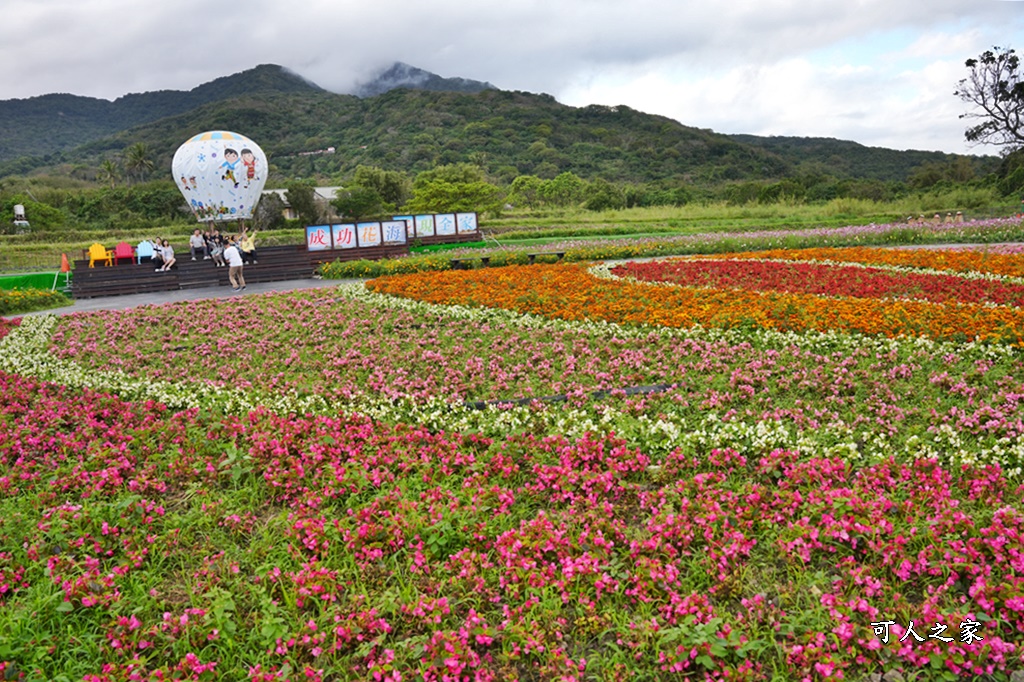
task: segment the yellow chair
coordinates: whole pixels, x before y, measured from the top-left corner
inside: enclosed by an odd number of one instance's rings
[[[100,243],[95,243],[89,247],[89,263],[88,267],[93,268],[96,261],[105,261],[107,266],[112,266],[112,260],[113,254]]]

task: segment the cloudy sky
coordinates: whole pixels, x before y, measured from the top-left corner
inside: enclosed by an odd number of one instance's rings
[[[967,146],[963,139],[963,104],[952,94],[958,80],[966,76],[964,60],[994,46],[1011,47],[1024,54],[1024,0],[711,0],[439,0],[252,0],[230,2],[211,0],[0,0],[3,34],[0,40],[0,100],[60,92],[114,99],[129,92],[187,88],[268,62],[285,66],[329,90],[342,92],[397,60],[443,75],[488,81],[502,89],[544,92],[569,105],[622,104],[716,132],[835,137],[873,146],[966,153],[996,153],[993,148]]]

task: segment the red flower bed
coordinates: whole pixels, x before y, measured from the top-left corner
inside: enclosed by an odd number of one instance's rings
[[[959,276],[911,272],[896,272],[875,268],[803,262],[740,261],[707,259],[702,260],[635,262],[617,266],[612,272],[619,276],[630,276],[642,281],[669,282],[680,285],[798,293],[861,298],[911,298],[940,303],[991,303],[1021,307],[1024,303],[1024,285],[984,279],[967,279]]]

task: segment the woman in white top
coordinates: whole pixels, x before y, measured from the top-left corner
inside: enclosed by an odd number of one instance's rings
[[[176,262],[173,249],[169,244],[168,240],[165,239],[160,247],[160,251],[163,259],[163,265],[161,268],[157,268],[156,271],[168,271]]]

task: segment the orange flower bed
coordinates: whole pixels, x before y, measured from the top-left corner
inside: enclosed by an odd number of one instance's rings
[[[947,271],[984,273],[1005,276],[1024,277],[1024,254],[998,254],[979,251],[939,249],[900,249],[857,247],[842,248],[779,249],[755,252],[746,252],[719,254],[714,255],[713,259],[762,259],[804,261],[827,261],[923,268]],[[706,256],[691,256],[684,259],[702,259]]]
[[[702,326],[730,328],[764,328],[780,330],[837,330],[895,337],[902,334],[942,339],[980,338],[1024,345],[1024,311],[1012,307],[846,298],[824,298],[809,294],[698,289],[646,285],[632,282],[600,279],[588,273],[585,265],[536,265],[461,271],[427,272],[381,278],[367,283],[370,290],[435,303],[499,308],[570,320],[602,320],[627,324],[653,324],[674,327]]]

